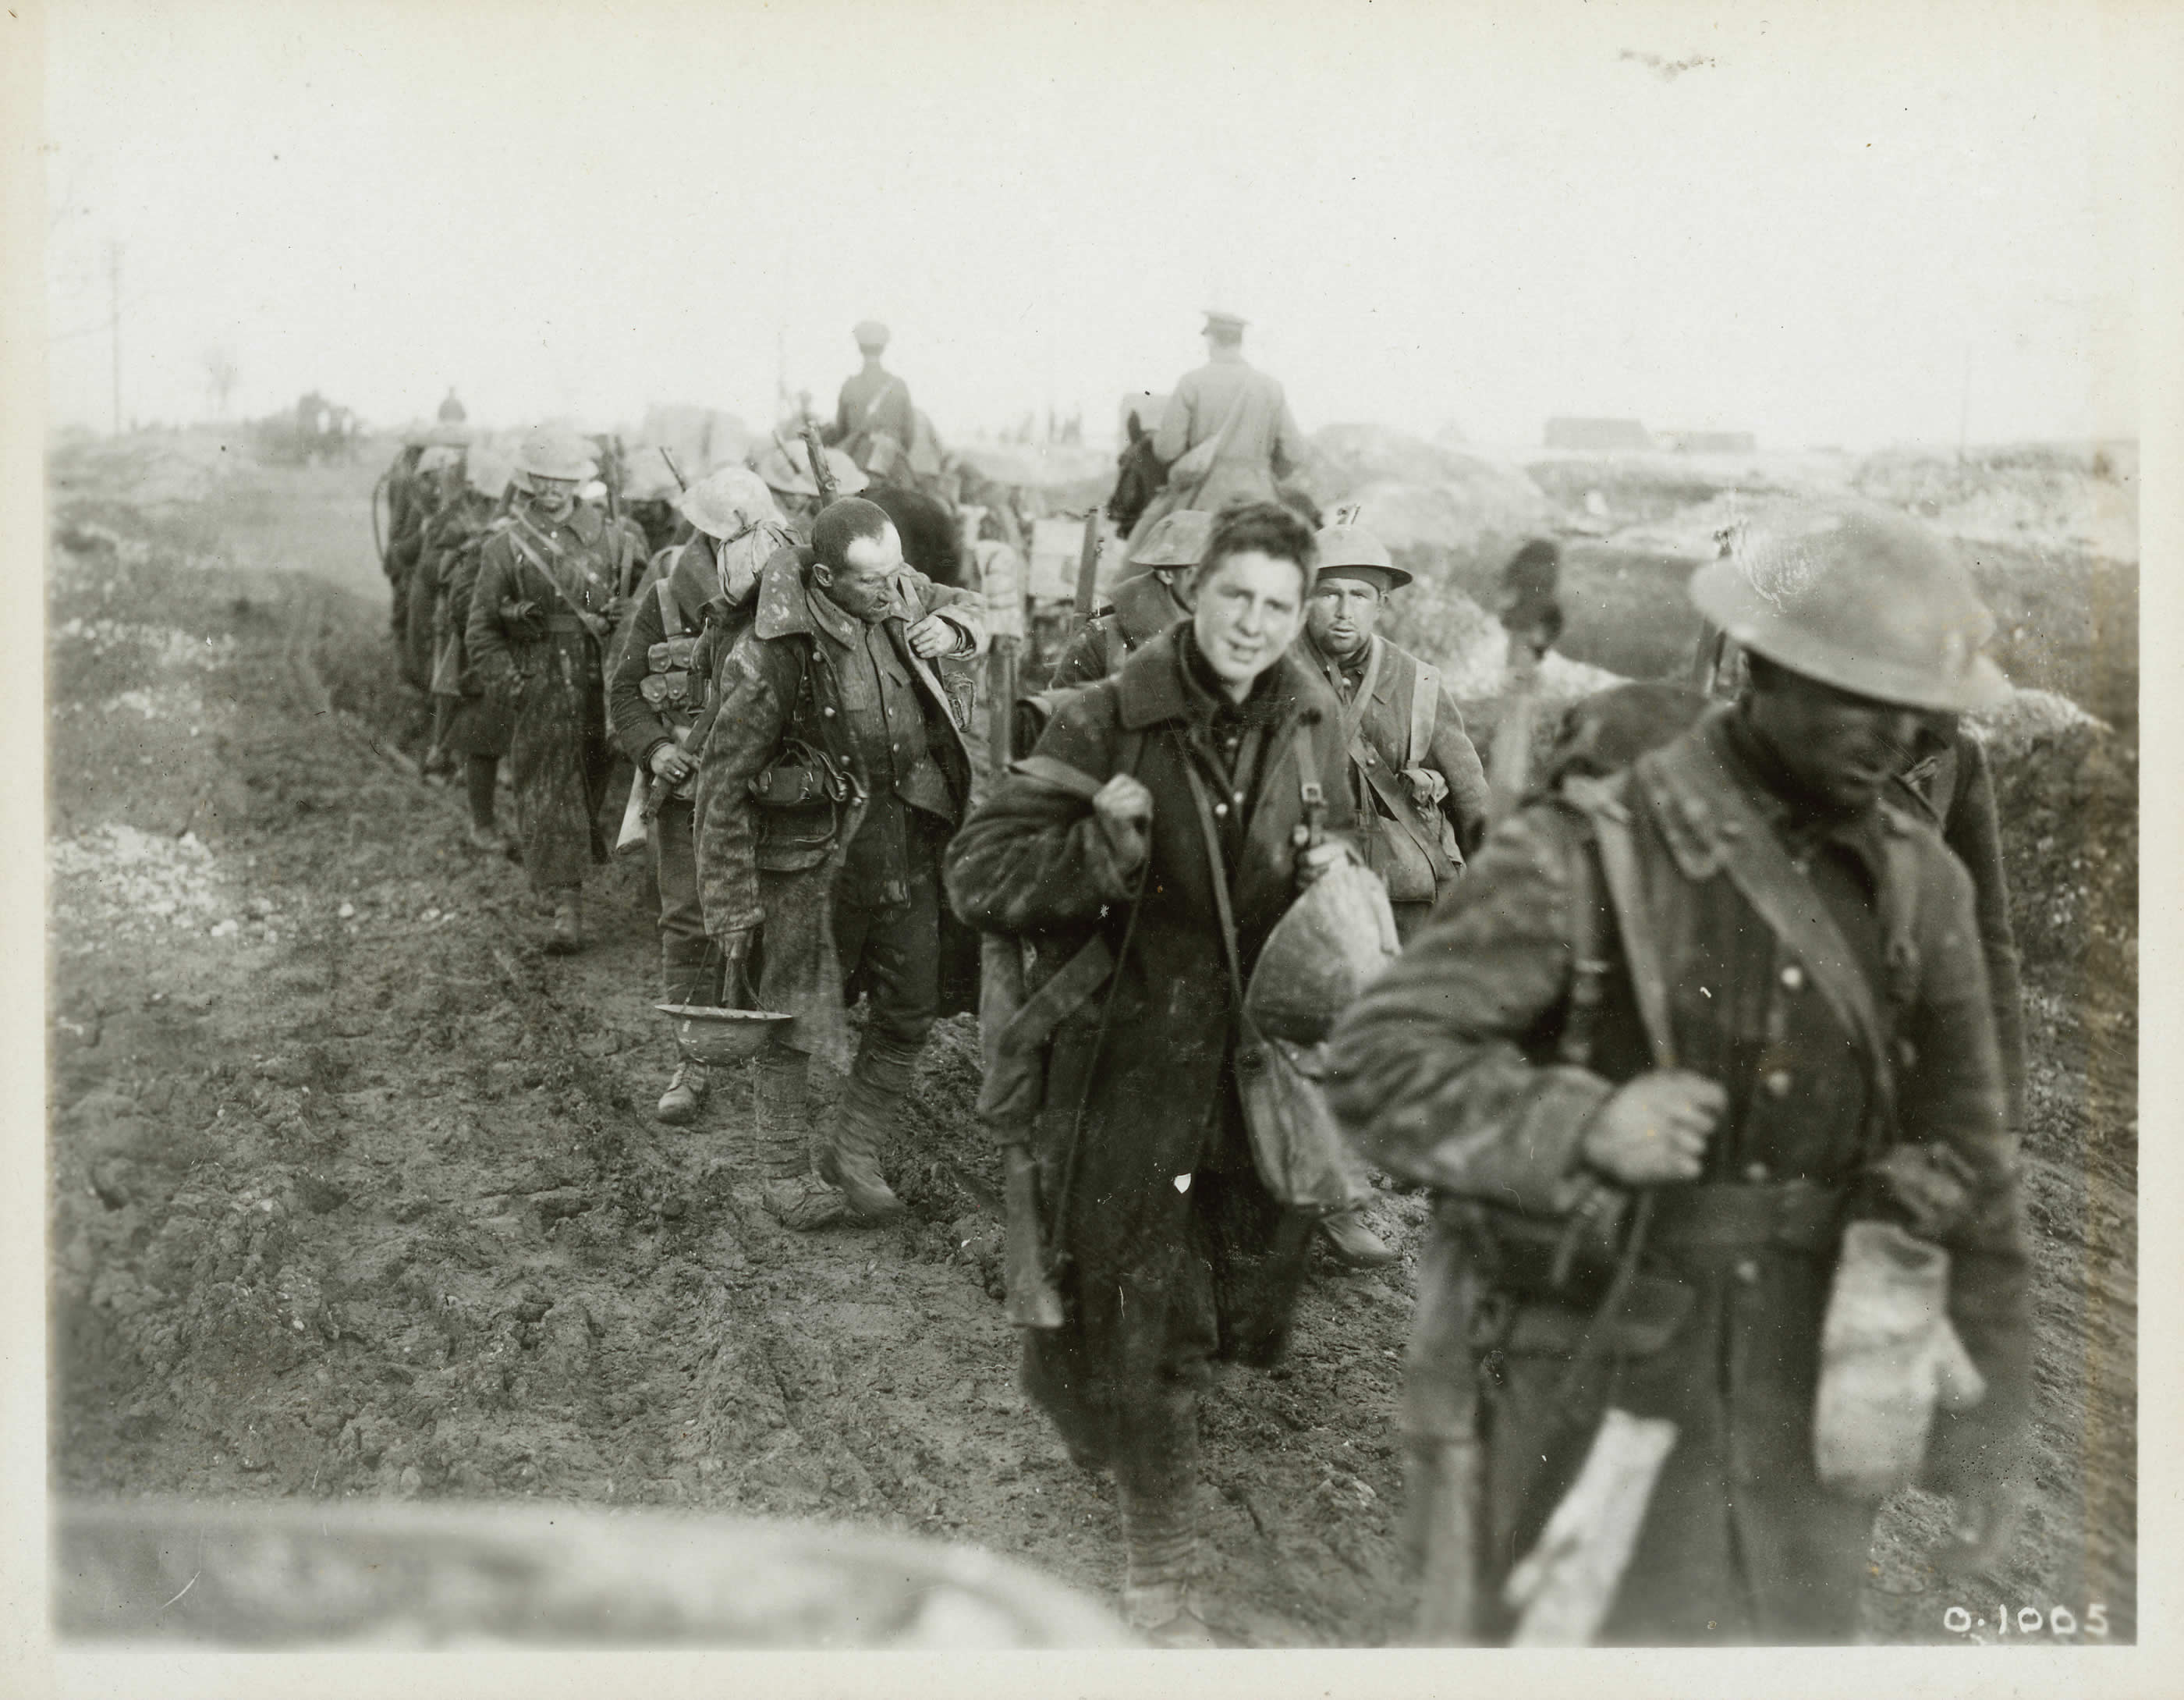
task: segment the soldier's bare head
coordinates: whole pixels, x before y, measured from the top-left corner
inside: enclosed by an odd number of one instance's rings
[[[1852,693],[1752,654],[1749,657],[1749,683],[1740,709],[1791,779],[1816,805],[1831,813],[1856,814],[1871,806],[1889,779],[1903,768],[1922,720],[1918,710]]]
[[[1276,503],[1252,503],[1228,508],[1218,516],[1194,578],[1193,633],[1200,652],[1233,700],[1242,701],[1258,677],[1277,662],[1300,631],[1316,555],[1314,534],[1295,515]]]
[[[886,510],[859,497],[840,498],[821,512],[814,526],[812,583],[833,605],[865,622],[876,624],[896,610],[895,577],[905,565],[900,537]]]

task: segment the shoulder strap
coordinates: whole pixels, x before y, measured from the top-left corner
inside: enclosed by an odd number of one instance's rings
[[[1366,713],[1369,711],[1385,656],[1387,646],[1384,640],[1374,636],[1368,640],[1368,652],[1366,667],[1353,696],[1342,707],[1341,723],[1346,744],[1354,743]]]
[[[678,604],[672,593],[667,576],[664,575],[655,581],[655,589],[662,620],[663,637],[675,637],[683,635],[683,624]]]
[[[1226,869],[1223,859],[1219,836],[1204,782],[1187,755],[1182,763],[1193,799],[1206,852],[1235,1012],[1240,1016],[1244,1005],[1244,988],[1240,968],[1240,958]],[[1318,791],[1316,780],[1310,789]]]
[[[1416,661],[1410,710],[1410,731],[1406,766],[1417,768],[1426,764],[1438,720],[1438,707],[1441,689],[1441,676],[1438,668],[1421,659]]]
[[[1574,780],[1567,789],[1585,811],[1592,825],[1602,879],[1614,915],[1626,966],[1655,1067],[1677,1067],[1666,969],[1651,922],[1628,811],[1605,785]],[[1597,950],[1597,923],[1588,923],[1590,934]],[[1579,883],[1590,885],[1589,867]]]
[[[1567,911],[1572,954],[1572,972],[1568,1013],[1557,1048],[1557,1061],[1566,1065],[1589,1068],[1607,967],[1593,859],[1581,844],[1568,866],[1569,889]]]

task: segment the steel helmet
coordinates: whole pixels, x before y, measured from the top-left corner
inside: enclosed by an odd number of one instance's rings
[[[482,443],[467,454],[465,468],[466,479],[472,488],[497,501],[505,491],[515,470],[512,460],[505,452]]]
[[[1245,1012],[1263,1032],[1294,1043],[1311,1045],[1326,1038],[1342,1012],[1401,951],[1384,883],[1379,876],[1351,861],[1329,870],[1303,891],[1267,935],[1245,994]]]
[[[744,466],[731,465],[716,470],[690,488],[675,504],[697,530],[717,539],[727,540],[740,537],[762,521],[783,522],[783,516],[766,482],[756,471]]]
[[[1789,501],[1761,510],[1733,528],[1728,555],[1696,570],[1689,584],[1693,604],[1741,645],[1791,671],[1875,700],[1934,711],[1977,711],[2007,700],[2009,683],[1982,649],[1995,625],[1963,566],[1934,533],[1905,516],[1860,500]]]
[[[1206,511],[1186,510],[1172,512],[1161,518],[1130,553],[1127,562],[1131,567],[1151,570],[1170,570],[1195,567],[1203,558],[1215,516]]]
[[[754,454],[749,464],[771,488],[783,493],[809,498],[819,493],[811,477],[808,449],[800,438],[785,442],[775,440]],[[853,460],[838,449],[823,450],[838,497],[856,493],[866,488],[868,480]]]
[[[526,433],[516,453],[516,471],[526,475],[582,482],[594,477],[599,469],[591,452],[591,443],[566,426],[541,425]]]
[[[1341,568],[1370,568],[1381,576],[1381,588],[1387,592],[1411,582],[1414,575],[1395,565],[1386,546],[1369,531],[1357,523],[1337,523],[1318,532],[1316,541],[1319,577],[1342,576]]]

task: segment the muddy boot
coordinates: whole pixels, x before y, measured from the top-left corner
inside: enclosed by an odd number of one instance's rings
[[[657,1105],[656,1116],[660,1122],[677,1126],[687,1126],[694,1121],[710,1091],[710,1073],[705,1064],[687,1060],[680,1063]]]
[[[809,1061],[801,1052],[762,1054],[757,1066],[757,1130],[752,1145],[766,1209],[785,1226],[798,1231],[810,1231],[843,1220],[848,1209],[844,1196],[811,1173],[805,1116]]]
[[[833,1138],[818,1152],[816,1168],[821,1176],[845,1192],[850,1211],[869,1223],[891,1220],[901,1215],[905,1207],[888,1186],[880,1168],[881,1154],[907,1090],[916,1051],[867,1038],[845,1084]]]
[[[1127,1487],[1119,1494],[1126,1548],[1126,1575],[1122,1601],[1123,1619],[1152,1646],[1167,1648],[1211,1648],[1223,1645],[1206,1622],[1193,1591],[1198,1556],[1195,1481],[1180,1493],[1149,1494]]]
[[[549,933],[543,947],[548,955],[569,955],[578,951],[583,945],[581,912],[581,890],[577,888],[569,888],[555,894],[554,900],[554,912]]]
[[[497,825],[473,825],[468,828],[467,839],[472,848],[486,854],[504,856],[510,852],[510,841]]]
[[[471,820],[467,839],[472,847],[488,854],[515,856],[510,840],[497,823],[497,786],[499,765],[499,757],[472,755],[465,763],[465,785]]]
[[[1385,1268],[1397,1261],[1397,1254],[1368,1226],[1361,1207],[1337,1212],[1323,1219],[1318,1225],[1325,1246],[1335,1261],[1350,1269],[1362,1270]]]

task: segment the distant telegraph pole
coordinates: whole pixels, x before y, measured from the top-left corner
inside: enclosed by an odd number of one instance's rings
[[[109,315],[113,432],[118,437],[122,432],[121,386],[121,351],[120,308],[122,246],[118,240],[109,243],[108,256],[110,288]]]

